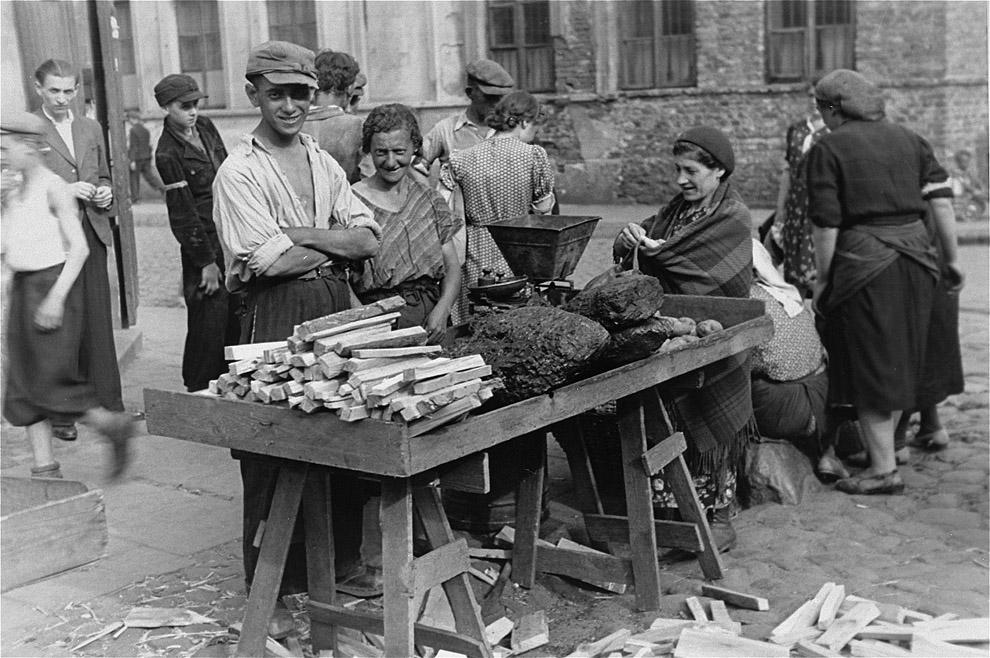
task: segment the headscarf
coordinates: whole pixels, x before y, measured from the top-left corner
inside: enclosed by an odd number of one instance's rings
[[[782,305],[787,315],[792,318],[800,314],[804,309],[803,301],[800,293],[794,285],[787,283],[773,264],[771,256],[764,246],[758,240],[752,239],[752,250],[754,274],[754,282],[762,288]]]
[[[837,69],[824,76],[815,86],[816,99],[830,103],[839,109],[846,116],[852,119],[868,121],[875,121],[885,118],[885,106],[882,94],[878,87],[858,72],[847,69]]]

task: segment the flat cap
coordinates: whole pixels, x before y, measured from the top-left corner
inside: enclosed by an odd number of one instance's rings
[[[885,103],[882,93],[878,87],[860,73],[847,69],[836,69],[823,77],[815,86],[816,99],[829,103],[840,109],[842,113],[851,118],[866,121],[876,121],[885,117]]]
[[[164,107],[174,102],[186,102],[207,97],[199,88],[196,80],[186,74],[171,74],[164,77],[160,82],[155,85],[154,90],[156,101],[160,107]]]
[[[511,75],[500,65],[494,61],[486,59],[479,59],[468,64],[466,68],[469,84],[474,83],[484,94],[495,95],[505,95],[514,90],[515,82]]]
[[[0,120],[0,134],[43,135],[45,131],[44,121],[36,115],[21,111],[4,111]]]
[[[733,149],[727,136],[719,129],[709,126],[698,126],[686,130],[677,137],[676,141],[688,142],[705,150],[726,170],[726,177],[733,172],[735,163]]]
[[[314,52],[299,45],[283,41],[268,41],[252,49],[248,57],[245,75],[250,76],[260,74],[273,84],[279,85],[298,84],[306,85],[314,89],[318,87],[316,70],[314,64]]]

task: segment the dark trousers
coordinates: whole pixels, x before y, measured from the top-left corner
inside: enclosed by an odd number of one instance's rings
[[[292,335],[295,324],[346,309],[350,306],[350,292],[345,279],[328,279],[267,281],[254,284],[248,291],[245,302],[245,312],[241,320],[240,343],[265,342],[284,339]],[[278,461],[232,450],[233,457],[240,459],[243,490],[243,559],[246,582],[251,584],[260,551],[254,544],[259,522],[267,518],[277,477]],[[331,509],[337,574],[344,574],[360,561],[360,547],[362,535],[362,508],[368,496],[357,477],[347,473],[335,472],[331,478]],[[306,557],[302,524],[297,521],[287,559],[279,595],[307,591]]]
[[[224,346],[237,344],[240,332],[239,319],[237,315],[241,296],[230,294],[222,284],[219,290],[208,296],[200,286],[202,270],[183,257],[183,293],[187,309],[187,334],[183,351],[182,372],[183,382],[188,391],[197,391],[207,388],[210,380],[227,371],[228,366],[224,356]],[[216,262],[222,271],[223,262]]]
[[[140,196],[140,182],[142,177],[147,181],[149,185],[159,193],[164,193],[164,187],[153,166],[151,159],[134,160],[134,168],[130,170],[129,175],[131,198],[132,202],[136,202]]]
[[[107,247],[99,239],[88,220],[84,218],[82,223],[90,254],[85,262],[79,278],[83,291],[84,310],[83,337],[80,350],[81,369],[85,377],[95,386],[98,403],[110,411],[123,411],[121,385],[114,339],[111,312],[112,298],[107,269]]]

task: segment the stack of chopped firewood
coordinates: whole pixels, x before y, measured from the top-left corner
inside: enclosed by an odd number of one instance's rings
[[[491,368],[478,353],[457,358],[444,357],[440,346],[427,344],[427,332],[421,327],[393,330],[393,325],[405,300],[398,296],[297,324],[293,335],[282,341],[231,346],[225,348],[230,370],[211,382],[208,392],[219,396],[267,404],[282,403],[309,413],[331,408],[345,422],[368,418],[406,422],[418,433],[442,425],[482,405],[502,382],[491,378]]]

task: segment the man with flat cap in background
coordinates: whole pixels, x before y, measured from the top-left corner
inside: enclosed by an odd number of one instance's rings
[[[370,211],[352,194],[343,169],[308,135],[301,133],[317,83],[313,51],[288,42],[270,41],[253,48],[247,61],[245,91],[252,104],[261,110],[261,120],[251,133],[243,136],[220,167],[214,183],[214,219],[225,256],[227,289],[246,293],[240,343],[285,340],[299,323],[349,308],[350,298],[344,262],[366,258],[377,252],[381,232]],[[336,473],[331,478],[332,519],[334,524],[336,581],[341,592],[369,596],[380,592],[380,583],[360,562],[361,524],[361,485],[354,477]],[[240,463],[244,493],[243,547],[246,582],[252,581],[260,550],[253,545],[260,521],[267,518],[278,471],[277,464],[252,454],[233,453]],[[282,579],[280,595],[307,591],[306,560],[301,528],[298,523]]]
[[[347,53],[326,49],[319,52],[315,58],[318,88],[314,102],[303,130],[314,137],[321,148],[329,153],[345,171],[349,183],[354,183],[361,179],[360,169],[363,119],[346,111],[352,95],[359,68],[357,61]]]
[[[192,77],[182,74],[169,74],[154,87],[156,100],[165,114],[162,133],[156,148],[156,167],[165,187],[165,197],[170,227],[180,246],[183,296],[187,311],[187,332],[183,352],[182,371],[183,383],[190,392],[207,388],[209,382],[228,370],[223,346],[238,343],[240,328],[236,313],[240,298],[227,292],[224,283],[224,260],[213,218],[213,197],[212,186],[217,170],[227,156],[227,150],[212,121],[199,113],[201,100],[206,97]]]
[[[414,171],[418,171],[424,178],[429,177],[433,161],[447,162],[452,153],[472,147],[495,134],[495,130],[486,124],[485,119],[502,97],[514,90],[515,82],[511,75],[498,63],[487,59],[479,59],[468,64],[466,68],[467,79],[465,93],[471,104],[462,111],[438,121],[423,138],[422,155],[413,164]],[[452,192],[442,185],[436,185],[437,190],[447,201],[462,227],[452,239],[457,250],[459,261],[463,265],[466,254],[466,239],[463,202],[459,188]],[[458,323],[466,313],[466,298],[462,294],[462,298],[452,311],[453,321]]]

